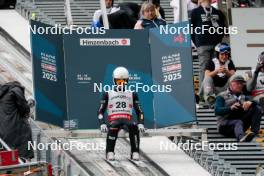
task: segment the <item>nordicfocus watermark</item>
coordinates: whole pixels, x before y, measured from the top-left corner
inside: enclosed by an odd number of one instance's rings
[[[33,34],[48,35],[50,34],[55,35],[62,34],[66,35],[75,33],[80,34],[105,34],[106,32],[105,28],[101,27],[102,28],[88,27],[82,27],[74,25],[70,25],[68,28],[68,26],[64,27],[59,24],[55,24],[55,26],[45,26],[45,27],[33,25],[34,26],[30,26],[30,30]]]
[[[187,140],[187,141],[183,143],[181,142],[177,143],[177,144],[173,142],[167,141],[166,142],[162,141],[161,140],[160,145],[159,147],[161,151],[171,151],[182,150],[186,151],[195,150],[210,150],[215,151],[213,150],[224,151],[234,151],[238,149],[238,143],[209,143],[208,141],[196,142],[189,140]]]
[[[88,142],[70,141],[67,143],[61,143],[60,139],[50,143],[37,143],[36,141],[30,142],[32,141],[28,141],[28,147],[27,145],[28,150],[32,149],[35,150],[46,151],[50,149],[55,151],[58,150],[65,150],[69,151],[73,150],[77,150],[98,151],[104,151],[106,148],[106,144],[103,142],[98,143]]]
[[[238,27],[233,26],[225,27],[217,26],[219,27],[214,27],[207,25],[203,25],[198,27],[194,27],[193,24],[187,24],[187,26],[167,26],[169,25],[160,26],[159,29],[160,34],[180,34],[182,33],[186,35],[189,34],[212,34],[229,35],[238,34],[239,30],[238,31]],[[47,35],[51,34],[55,35],[59,34],[70,35],[75,33],[80,34],[98,34],[102,35],[106,34],[106,29],[103,27],[98,28],[92,27],[82,27],[74,25],[66,26],[66,27],[59,25],[61,24],[57,24],[54,26],[44,26],[46,27],[34,25],[30,26],[29,25],[30,31],[34,34]]]
[[[172,85],[148,85],[141,83],[137,83],[129,85],[104,85],[101,83],[94,83],[93,92],[107,92],[113,90],[123,92],[123,90],[127,90],[133,92],[141,92],[141,91],[146,93],[149,92],[167,92],[172,92]]]
[[[233,26],[227,27],[214,27],[207,25],[203,25],[200,27],[194,27],[193,24],[188,24],[188,25],[183,27],[181,26],[167,26],[169,25],[164,26],[160,26],[159,29],[160,34],[170,34],[174,35],[175,34],[179,34],[183,33],[184,35],[193,34],[210,34],[229,35],[234,35],[238,34],[238,27]]]

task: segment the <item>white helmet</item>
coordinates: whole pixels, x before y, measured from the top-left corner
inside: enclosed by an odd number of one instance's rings
[[[117,67],[113,72],[113,78],[116,79],[128,79],[129,78],[129,74],[128,70],[124,67]]]
[[[127,84],[128,82],[129,75],[128,70],[124,67],[117,67],[113,72],[113,81],[115,85],[120,85]]]

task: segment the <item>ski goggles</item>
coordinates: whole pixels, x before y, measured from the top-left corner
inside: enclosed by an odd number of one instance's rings
[[[230,53],[230,47],[228,45],[220,44],[216,46],[215,50],[220,53],[225,53],[226,52]]]
[[[129,79],[115,79],[115,83],[118,85],[122,85],[127,84],[128,80]]]
[[[219,53],[222,53],[220,54],[224,53],[228,53],[229,55],[230,51],[230,48],[228,47],[224,47],[219,49]]]
[[[228,55],[229,57],[230,52],[226,51],[224,52],[220,52],[221,55]]]

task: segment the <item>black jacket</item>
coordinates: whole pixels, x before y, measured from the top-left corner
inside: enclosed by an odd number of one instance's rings
[[[32,141],[32,135],[30,126],[28,122],[29,112],[30,114],[30,109],[24,95],[24,87],[19,84],[21,83],[15,82],[11,82],[0,86],[0,136],[10,147],[14,149],[18,149],[20,157],[28,158],[33,158],[34,154],[33,155],[33,150],[27,150],[28,141]]]
[[[223,37],[224,37],[225,17],[223,13],[219,10],[212,7],[212,9],[211,18],[212,18],[217,22],[219,26],[219,32],[224,33],[219,35],[216,31],[215,33],[214,31],[210,33],[208,30],[209,28],[213,28],[217,29],[218,27],[213,27],[212,21],[206,18],[206,14],[202,6],[197,7],[199,8],[194,9],[191,13],[191,24],[193,25],[193,29],[196,29],[198,33],[195,33],[195,30],[194,31],[191,36],[192,40],[196,47],[210,45],[215,45],[221,42]],[[198,30],[199,28],[202,29],[203,26],[206,30],[204,30],[204,34],[202,34],[202,30]]]

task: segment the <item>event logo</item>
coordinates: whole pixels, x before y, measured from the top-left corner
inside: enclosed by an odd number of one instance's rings
[[[48,71],[55,72],[56,72],[57,69],[55,68],[57,67],[49,64],[41,63],[41,68],[42,68]]]
[[[184,37],[183,33],[179,33],[181,34],[175,36],[174,38],[174,42],[177,43],[181,43],[181,44],[185,41],[185,37]]]
[[[181,68],[181,64],[173,64],[175,65],[171,65],[162,67],[162,72],[168,72],[181,70],[182,66]]]
[[[80,46],[130,46],[130,39],[126,38],[81,38],[80,41]]]

